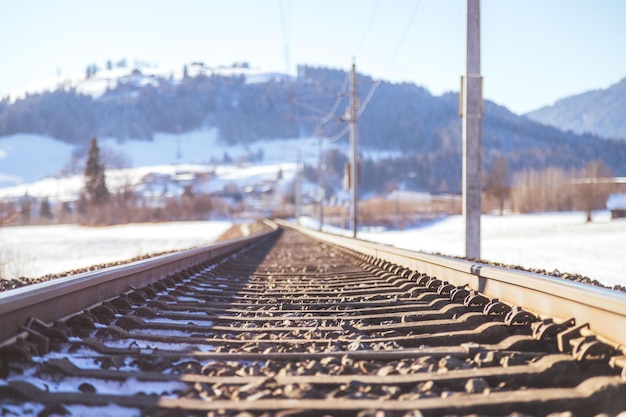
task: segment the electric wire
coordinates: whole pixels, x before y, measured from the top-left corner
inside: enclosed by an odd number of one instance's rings
[[[347,134],[349,131],[349,125],[346,125],[340,132],[333,136],[329,138],[326,138],[326,142],[332,143],[337,141]]]
[[[413,24],[414,20],[417,15],[418,10],[421,4],[421,0],[416,2],[412,10],[399,42],[386,67],[384,71],[385,73],[389,71],[389,69],[395,60],[404,43]],[[373,96],[376,90],[380,86],[382,79],[375,82],[370,88],[365,99],[359,108],[358,113],[359,117],[364,111]]]
[[[290,49],[291,29],[290,22],[287,18],[285,10],[285,5],[283,0],[279,0],[279,7],[280,11],[281,23],[283,33],[284,41],[285,65],[285,70],[288,75],[290,71]],[[287,8],[289,8],[286,13],[290,14],[289,0],[287,0]]]
[[[371,87],[367,95],[359,108],[358,113],[359,118],[364,111],[379,85],[381,84],[382,80],[377,80]]]
[[[333,106],[326,116],[320,120],[320,124],[325,124],[333,118],[336,111],[346,92],[349,80],[349,76],[347,72],[341,88],[340,93],[337,93],[337,98]]]
[[[412,9],[399,41],[388,63],[384,72],[387,72],[397,57],[406,40],[409,32],[412,27],[419,8],[421,5],[421,1],[417,1]],[[345,95],[349,79],[349,73],[346,73],[341,89],[337,94],[336,100],[331,108],[319,121],[315,131],[319,131],[320,126],[330,122],[335,116],[335,114]],[[285,41],[285,52],[288,65],[288,41],[290,34],[290,29],[285,14],[283,0],[279,0],[281,19]],[[361,104],[357,113],[359,117],[365,110],[382,82],[382,78],[373,83]],[[361,50],[370,31],[377,13],[381,1],[377,1],[374,6],[357,50]],[[345,136],[349,129],[349,126],[345,126],[340,132],[326,139],[329,142],[334,142]],[[313,106],[302,103],[295,103],[315,113],[321,114],[324,111]]]
[[[358,56],[362,48],[365,43],[365,41],[368,36],[374,20],[377,14],[378,9],[380,4],[380,0],[377,0],[374,5],[364,32],[359,43],[359,47],[355,50],[357,51],[355,55]]]
[[[398,41],[397,46],[393,53],[385,71],[386,73],[389,68],[393,64],[399,53],[404,44],[409,32],[413,25],[414,20],[417,15],[418,10],[421,5],[421,0],[415,3],[401,37],[399,43]]]

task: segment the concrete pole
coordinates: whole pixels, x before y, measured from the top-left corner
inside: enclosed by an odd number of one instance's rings
[[[482,164],[481,160],[482,136],[482,116],[483,112],[482,91],[482,78],[480,74],[480,0],[467,0],[467,40],[466,59],[467,65],[462,87],[462,109],[463,163],[463,214],[466,226],[466,258],[480,258],[480,226],[482,185],[481,184]]]
[[[297,162],[294,182],[295,212],[296,223],[300,225],[301,209],[302,209],[301,204],[301,158],[302,160],[301,154],[301,150],[299,147],[297,150]]]
[[[318,130],[319,149],[318,154],[318,190],[319,208],[318,206],[319,214],[319,225],[318,230],[323,231],[324,215],[324,205],[325,195],[323,179],[323,137],[320,131]]]
[[[357,176],[358,168],[358,121],[359,101],[357,91],[356,67],[354,62],[352,65],[351,78],[350,111],[349,119],[350,125],[349,135],[350,141],[350,180],[351,202],[351,221],[352,237],[357,238],[358,218],[358,191],[358,180]]]

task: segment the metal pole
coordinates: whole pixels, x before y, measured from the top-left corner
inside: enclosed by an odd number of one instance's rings
[[[319,211],[319,230],[322,231],[323,230],[324,216],[324,206],[325,194],[323,184],[323,137],[320,131],[318,130],[319,147],[318,162],[318,191],[319,205],[318,209]]]
[[[352,237],[357,238],[358,218],[358,209],[357,205],[358,197],[357,187],[358,187],[357,169],[358,161],[358,124],[358,115],[359,101],[357,93],[356,65],[353,61],[351,75],[350,113],[350,131],[350,180],[351,202],[351,219]]]
[[[297,150],[297,161],[295,177],[294,185],[295,189],[294,191],[295,197],[295,218],[297,224],[300,224],[301,210],[301,186],[300,182],[301,160],[301,150],[299,147]]]
[[[467,0],[467,43],[466,56],[467,62],[466,73],[462,83],[462,105],[463,165],[463,214],[466,226],[466,258],[480,258],[480,232],[481,198],[482,189],[481,182],[482,165],[481,161],[483,104],[482,99],[482,78],[480,74],[480,0]]]

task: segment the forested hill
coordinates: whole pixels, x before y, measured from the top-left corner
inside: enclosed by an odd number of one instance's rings
[[[530,119],[565,130],[570,130],[576,133],[583,133],[588,132],[597,134],[601,136],[626,140],[626,77],[619,82],[605,89],[595,90],[572,96],[557,101],[554,105],[542,108],[527,114]]]
[[[6,99],[0,102],[0,136],[22,133],[46,134],[67,142],[86,145],[92,136],[150,140],[156,132],[182,132],[205,127],[215,127],[224,143],[248,143],[279,138],[307,137],[319,133],[331,138],[346,127],[341,120],[348,104],[347,75],[345,71],[323,68],[301,67],[297,78],[271,77],[261,80],[247,79],[244,75],[230,76],[203,74],[176,79],[142,74],[138,71],[120,80],[98,97],[80,94],[74,89],[62,89],[41,94],[34,94],[12,101]],[[402,151],[406,164],[420,164],[420,170],[440,171],[455,185],[442,188],[457,188],[461,149],[461,123],[458,113],[458,95],[453,93],[435,97],[425,89],[413,84],[380,82],[368,103],[367,97],[375,82],[369,77],[362,75],[357,78],[361,102],[367,105],[359,118],[360,145],[367,149]],[[626,175],[626,141],[607,140],[591,135],[579,135],[543,125],[512,113],[505,108],[486,101],[483,126],[484,163],[487,170],[499,155],[506,154],[511,172],[522,168],[556,166],[567,168],[581,167],[593,160],[600,159],[617,175]]]

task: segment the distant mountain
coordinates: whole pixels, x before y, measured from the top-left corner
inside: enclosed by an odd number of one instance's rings
[[[268,141],[284,138],[308,138],[318,135],[335,139],[347,127],[342,118],[348,105],[347,72],[337,69],[300,67],[296,78],[275,74],[264,74],[244,66],[220,71],[196,65],[177,74],[167,74],[136,70],[121,74],[91,74],[89,78],[43,93],[32,92],[0,101],[0,137],[20,133],[44,134],[86,149],[90,137],[115,138],[121,142],[132,139],[151,141],[156,133],[178,134],[200,129],[215,129],[219,143],[259,147]],[[402,184],[410,188],[442,192],[459,192],[461,185],[461,121],[458,115],[458,93],[434,96],[427,90],[414,84],[381,82],[377,84],[368,76],[358,75],[358,88],[361,102],[365,106],[359,120],[360,147],[364,152],[362,175],[364,191],[381,189],[391,184]],[[500,155],[506,155],[511,173],[522,169],[552,166],[568,169],[579,168],[599,158],[617,175],[626,175],[626,141],[608,140],[590,134],[580,135],[540,124],[488,101],[484,104],[483,135],[483,164],[487,172]],[[342,175],[345,158],[335,154],[330,156],[326,166],[338,177]]]
[[[525,115],[532,120],[564,130],[570,130],[576,133],[590,133],[609,138],[626,139],[626,77],[619,82],[605,89],[595,90],[572,96],[557,101],[554,105],[545,107],[529,113]]]

